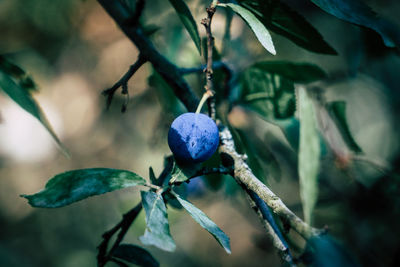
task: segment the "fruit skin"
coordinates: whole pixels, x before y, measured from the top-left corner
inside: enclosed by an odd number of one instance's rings
[[[209,117],[203,114],[193,113],[184,113],[176,118],[171,125],[168,135],[168,144],[177,161],[183,163],[200,163],[210,158],[218,148],[219,142],[219,135],[218,128],[214,121]]]

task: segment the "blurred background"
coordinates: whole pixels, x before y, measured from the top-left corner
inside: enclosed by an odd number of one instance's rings
[[[130,101],[124,114],[120,109],[127,99],[117,92],[109,111],[101,92],[115,84],[137,58],[138,51],[95,0],[35,0],[2,0],[0,4],[0,53],[32,75],[40,90],[34,95],[60,138],[73,157],[66,159],[41,124],[4,95],[0,93],[0,266],[95,266],[96,247],[101,241],[101,234],[121,220],[121,215],[140,201],[139,189],[127,189],[88,199],[60,209],[34,209],[19,194],[32,194],[43,188],[47,180],[58,173],[73,169],[103,167],[132,170],[147,179],[150,165],[158,175],[163,169],[164,157],[170,153],[166,140],[169,125],[176,116],[185,111],[159,82],[147,82],[153,71],[149,64],[144,65],[129,82]],[[315,63],[334,78],[324,89],[327,100],[346,100],[349,127],[355,139],[364,152],[363,160],[345,161],[345,169],[328,155],[322,159],[319,200],[315,213],[315,227],[329,227],[330,231],[363,266],[398,266],[400,251],[400,202],[398,170],[399,156],[398,116],[400,109],[399,79],[400,59],[397,51],[385,47],[376,33],[341,21],[325,13],[307,1],[285,1],[303,15],[338,52],[338,56],[320,55],[300,48],[287,39],[272,33],[277,53],[275,57],[268,54],[239,17],[233,16],[230,41],[224,44],[225,10],[219,10],[212,23],[218,51],[223,51],[222,58],[234,71],[239,71],[259,60],[281,60]],[[230,177],[220,176],[197,179],[185,186],[188,199],[205,212],[231,238],[232,254],[228,256],[217,242],[185,213],[172,207],[168,208],[171,232],[177,244],[177,251],[171,254],[152,247],[148,248],[163,266],[280,266],[280,260],[257,217],[249,207],[243,194]],[[298,215],[302,216],[297,173],[297,153],[289,146],[278,127],[263,120],[254,113],[239,106],[231,110],[228,117],[231,124],[242,136],[266,177],[265,183]],[[160,27],[151,37],[159,51],[180,67],[197,67],[204,63],[168,1],[149,0],[142,20],[147,24]],[[400,26],[400,2],[393,0],[366,2],[379,14]],[[126,236],[125,243],[140,244],[138,237],[143,234],[145,227],[143,211]],[[200,22],[209,1],[193,0],[188,2],[201,34],[206,35]],[[200,96],[204,77],[194,74],[185,77]],[[289,237],[294,246],[304,246],[304,242],[292,232]]]

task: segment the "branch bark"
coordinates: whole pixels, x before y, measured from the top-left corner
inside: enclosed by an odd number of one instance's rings
[[[215,93],[213,83],[213,58],[214,38],[212,35],[211,27],[213,15],[216,13],[216,8],[214,2],[206,9],[207,13],[207,18],[205,18],[200,22],[205,27],[207,38],[207,59],[206,68],[204,71],[206,74],[206,84],[205,89],[209,96],[212,96],[207,99],[209,115],[215,122],[216,116],[215,99],[214,95]]]
[[[167,82],[173,89],[175,94],[183,103],[188,110],[194,112],[196,109],[198,103],[198,99],[192,90],[182,76],[177,67],[158,52],[150,40],[145,35],[141,27],[136,23],[132,23],[135,14],[130,11],[122,1],[110,0],[97,0],[114,20],[125,34],[136,46],[144,58],[152,64],[154,68]]]
[[[219,150],[225,160],[222,161],[229,164],[224,167],[234,166],[234,177],[237,182],[246,188],[255,192],[272,210],[276,214],[286,223],[304,238],[307,239],[315,235],[321,234],[323,231],[311,227],[298,217],[290,210],[287,207],[278,196],[277,196],[264,184],[254,175],[248,165],[245,161],[243,156],[237,153],[232,136],[228,128],[224,126],[220,126],[220,145]],[[229,158],[229,160],[225,159]]]

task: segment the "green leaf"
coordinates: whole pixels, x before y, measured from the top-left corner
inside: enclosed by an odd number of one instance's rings
[[[146,180],[131,171],[103,168],[94,168],[90,169],[83,169],[70,171],[59,174],[50,179],[43,190],[33,195],[21,195],[28,199],[30,205],[34,207],[51,208],[55,208],[65,206],[89,197],[129,187],[146,184]]]
[[[294,83],[307,83],[316,81],[326,77],[326,73],[316,65],[305,63],[293,63],[285,61],[262,61],[254,64],[245,70],[241,75],[240,81],[242,85],[242,89],[240,99],[241,104],[258,113],[264,119],[270,122],[274,123],[278,120],[286,119],[292,117],[296,108],[295,102]]]
[[[312,100],[308,96],[305,88],[299,85],[298,91],[300,130],[300,141],[299,150],[298,169],[300,181],[300,194],[303,206],[303,209],[305,220],[308,224],[312,224],[312,214],[317,201],[318,191],[318,179],[320,150],[320,141],[317,128],[317,120]]]
[[[378,17],[376,13],[367,5],[363,1],[355,0],[310,0],[312,2],[326,12],[342,20],[361,26],[369,28],[375,31],[380,34],[386,46],[391,47],[399,46],[399,32],[397,28],[392,27],[393,25],[388,21],[382,19]]]
[[[157,185],[158,183],[157,179],[154,173],[154,171],[152,167],[149,167],[149,178],[152,184],[153,184]]]
[[[112,256],[121,259],[139,266],[148,267],[158,267],[159,265],[158,261],[146,250],[139,246],[131,244],[121,244],[114,251]]]
[[[144,235],[139,238],[142,243],[146,245],[152,245],[157,247],[163,250],[171,252],[175,250],[176,246],[174,241],[170,234],[169,225],[167,217],[166,207],[164,203],[163,198],[158,194],[151,191],[142,191],[141,194],[142,199],[142,203],[146,213],[146,221],[147,227]]]
[[[259,69],[272,74],[277,74],[293,82],[298,83],[308,83],[327,78],[327,74],[320,68],[316,65],[308,63],[296,63],[285,61],[261,61],[263,62],[258,62],[252,65],[251,67]]]
[[[241,5],[249,10],[262,22],[265,27],[274,32],[287,38],[296,44],[310,51],[318,53],[336,55],[337,53],[324,39],[318,31],[301,15],[295,11],[282,1],[276,0],[264,1],[266,0],[239,0],[240,5]]]
[[[175,183],[178,182],[184,182],[191,178],[195,174],[199,167],[199,165],[195,164],[187,164],[189,165],[178,164],[174,159],[174,163],[173,168],[171,172],[171,178],[169,182],[169,184]]]
[[[181,198],[180,197],[180,196],[173,192],[173,193],[179,202],[184,208],[192,217],[197,223],[211,234],[214,236],[214,237],[226,251],[229,255],[231,253],[229,237],[212,221],[199,209],[189,202]]]
[[[59,147],[66,157],[69,157],[67,150],[58,138],[55,133],[42,110],[39,105],[35,100],[30,93],[31,90],[26,90],[28,89],[22,87],[15,82],[8,74],[0,70],[0,88],[15,102],[22,108],[28,112],[42,123],[42,124],[47,130],[56,142]]]
[[[193,17],[188,7],[184,1],[182,0],[169,0],[169,1],[172,5],[177,13],[181,21],[185,27],[196,46],[196,47],[201,55],[201,44],[197,26]]]
[[[0,55],[0,71],[2,71],[7,74],[11,76],[18,81],[19,86],[28,91],[38,91],[38,89],[31,76],[24,71],[23,69],[7,60],[4,56]]]
[[[308,240],[306,248],[306,254],[310,255],[312,260],[310,266],[319,267],[317,266],[332,267],[340,266],[347,267],[353,267],[360,266],[353,257],[344,246],[328,235],[323,235],[314,237]]]
[[[162,28],[158,26],[153,24],[150,24],[142,26],[143,30],[143,33],[148,37],[150,37],[161,29]]]
[[[335,122],[344,140],[349,148],[353,151],[357,153],[358,153],[362,152],[361,148],[358,146],[351,133],[347,122],[346,115],[346,103],[343,101],[335,101],[333,102],[327,103],[327,108]]]
[[[267,51],[274,55],[276,54],[275,48],[273,44],[271,35],[270,34],[267,29],[254,14],[245,8],[242,7],[242,6],[231,3],[223,4],[219,3],[218,6],[227,7],[231,8],[232,10],[241,16],[243,20],[245,20],[255,34],[257,38],[259,41]]]
[[[240,103],[246,107],[256,112],[264,119],[268,121],[272,121],[276,119],[284,119],[293,116],[296,108],[295,101],[294,86],[293,82],[278,75],[268,73],[258,68],[247,68],[242,74],[240,80],[242,87],[240,99]]]

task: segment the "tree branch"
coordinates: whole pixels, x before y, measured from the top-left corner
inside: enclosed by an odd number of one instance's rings
[[[138,215],[142,208],[142,203],[140,202],[133,208],[130,211],[123,215],[123,219],[116,225],[111,229],[102,235],[103,239],[102,243],[98,247],[97,263],[99,267],[103,267],[112,257],[112,255],[116,248],[118,247],[129,228]],[[114,234],[120,230],[116,240],[113,245],[111,249],[107,252],[108,244],[110,240],[114,235]]]
[[[307,224],[298,217],[290,210],[286,206],[279,197],[274,194],[267,186],[257,179],[241,155],[236,152],[232,136],[227,127],[221,126],[220,129],[220,145],[219,150],[222,155],[224,167],[234,166],[234,178],[239,184],[250,190],[255,192],[272,210],[276,214],[283,220],[283,223],[287,224],[302,236],[303,238],[308,239],[313,236],[323,233],[324,231],[313,228]]]
[[[136,46],[144,58],[152,64],[154,68],[164,79],[171,87],[174,91],[175,94],[182,102],[189,111],[195,111],[198,103],[198,99],[193,92],[187,83],[182,77],[177,67],[169,61],[157,51],[150,40],[145,36],[141,27],[136,24],[132,24],[132,17],[134,15],[121,1],[111,0],[97,0],[118,25],[125,34]]]
[[[106,102],[107,109],[110,107],[114,94],[118,88],[122,87],[122,94],[126,95],[128,94],[127,85],[128,82],[131,78],[142,65],[146,62],[145,58],[140,55],[139,56],[136,62],[130,66],[129,70],[123,75],[119,81],[115,83],[112,87],[103,91],[102,94],[107,97],[107,104]]]
[[[202,19],[201,24],[205,26],[207,38],[207,59],[206,68],[204,71],[206,74],[206,82],[205,89],[209,96],[212,96],[207,99],[209,115],[215,122],[216,116],[215,99],[214,94],[215,94],[212,77],[213,77],[213,58],[214,38],[212,35],[211,27],[213,15],[214,15],[216,11],[215,0],[206,10],[207,12],[207,18]]]

